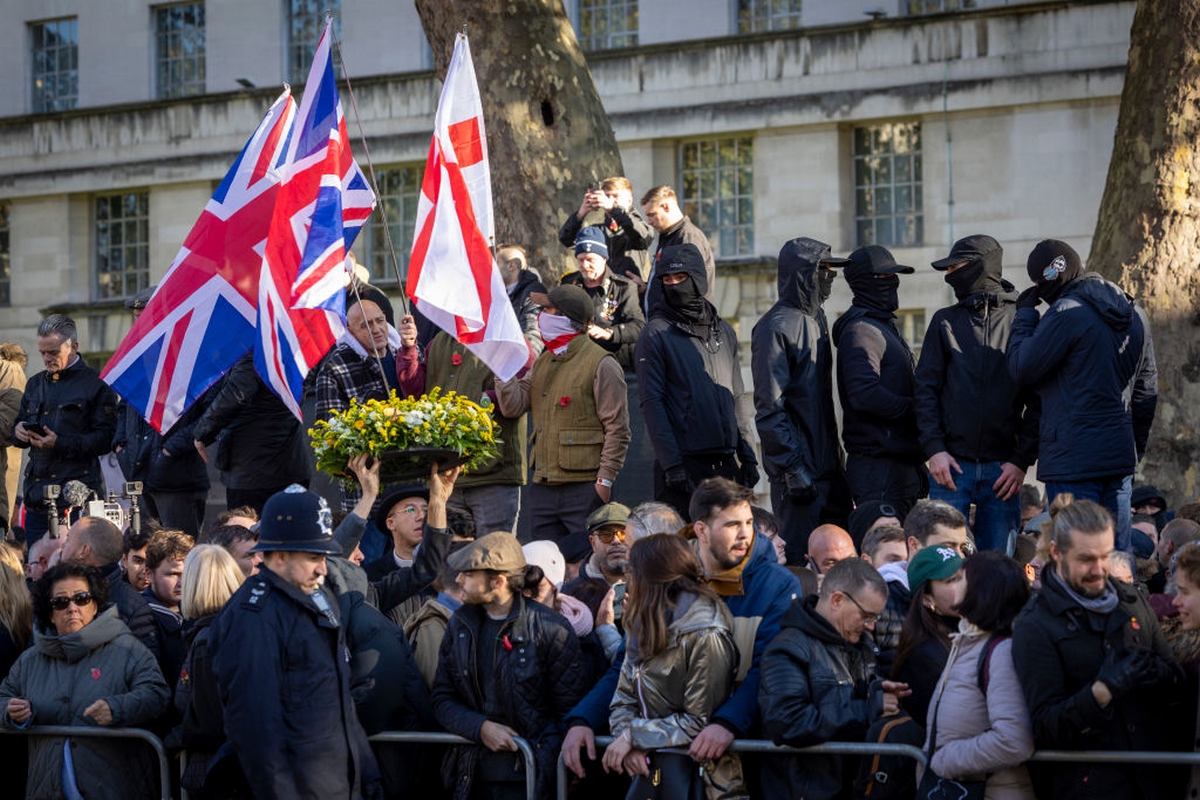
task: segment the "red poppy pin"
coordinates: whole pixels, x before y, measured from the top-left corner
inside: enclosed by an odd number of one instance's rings
[[[90,677],[95,680],[100,678],[102,674],[100,668],[92,668],[90,673]]]
[[[180,681],[184,683],[188,682],[190,678],[188,671],[186,669],[182,669],[180,675]]]
[[[1141,627],[1138,621],[1136,615],[1131,618],[1131,628],[1134,630],[1141,630]]]
[[[505,650],[510,652],[514,649],[511,641],[507,635],[505,635],[502,640],[502,644]]]
[[[456,353],[451,356],[451,363],[456,366],[461,365],[463,360],[461,354]]]
[[[564,408],[568,406],[571,400],[569,396],[562,396],[558,402],[559,406]]]

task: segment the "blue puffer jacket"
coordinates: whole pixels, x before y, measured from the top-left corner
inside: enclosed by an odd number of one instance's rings
[[[1148,326],[1132,299],[1117,286],[1089,272],[1066,287],[1061,297],[1040,317],[1035,309],[1017,310],[1006,356],[1009,369],[1017,383],[1037,390],[1042,402],[1038,471],[1040,480],[1079,481],[1132,474],[1149,432],[1157,399],[1157,374]]]

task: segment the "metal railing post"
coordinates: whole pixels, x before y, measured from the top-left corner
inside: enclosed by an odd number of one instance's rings
[[[172,800],[167,756],[162,741],[151,732],[137,728],[117,728],[74,726],[31,726],[21,730],[0,729],[1,734],[35,737],[46,737],[114,739],[138,739],[151,747],[157,756],[160,788],[160,797],[164,800]]]

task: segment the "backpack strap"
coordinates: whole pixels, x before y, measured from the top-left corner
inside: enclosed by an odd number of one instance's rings
[[[990,679],[990,662],[993,652],[998,645],[1011,637],[1007,635],[991,635],[985,645],[977,662],[977,684],[981,692],[986,696]]]

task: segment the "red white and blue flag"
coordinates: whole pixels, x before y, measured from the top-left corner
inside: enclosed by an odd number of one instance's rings
[[[345,329],[345,255],[374,208],[375,196],[353,158],[348,133],[337,90],[331,56],[331,21],[327,21],[310,71],[285,160],[283,180],[270,224],[258,285],[258,340],[255,346],[255,365],[262,378],[298,417],[304,377],[334,345]]]
[[[200,215],[159,286],[100,375],[160,433],[169,430],[188,407],[254,345],[259,269],[280,182],[280,172],[289,144],[296,109],[288,86],[269,110]]]
[[[415,234],[406,287],[407,293],[421,313],[466,346],[502,380],[509,380],[526,362],[530,353],[490,249],[494,236],[491,186],[482,106],[467,37],[459,33],[441,93],[417,211]]]
[[[353,159],[332,71],[329,22],[316,54],[299,113],[287,87],[270,109],[201,214],[160,285],[100,376],[162,433],[170,429],[182,414],[245,353],[255,350],[259,374],[298,416],[302,378],[337,340],[344,327],[344,255],[373,209],[375,197]]]

